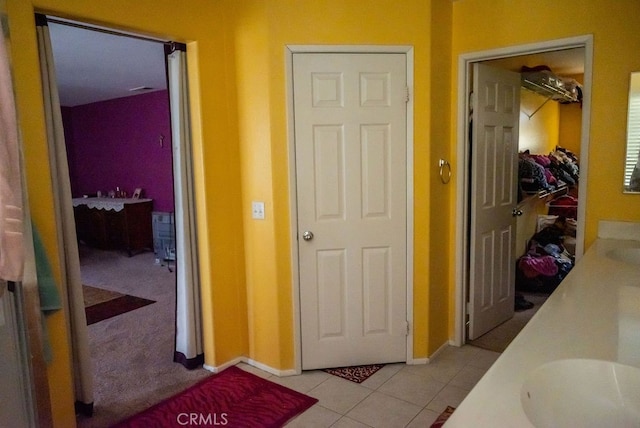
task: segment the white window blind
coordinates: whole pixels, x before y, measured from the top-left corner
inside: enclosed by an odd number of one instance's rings
[[[640,93],[636,92],[630,93],[629,104],[629,109],[627,131],[627,153],[625,163],[624,184],[625,188],[628,188],[632,172],[638,161],[640,150]]]

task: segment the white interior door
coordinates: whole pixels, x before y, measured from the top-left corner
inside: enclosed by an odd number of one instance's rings
[[[473,340],[512,317],[514,313],[515,276],[516,220],[512,212],[517,206],[518,131],[520,96],[520,75],[511,71],[499,69],[476,63],[473,72],[473,86],[474,98],[471,146],[471,215],[469,313],[469,323],[468,338]]]
[[[295,53],[293,58],[295,133],[302,354],[302,369],[309,369],[389,362],[405,361],[407,328],[406,309],[407,276],[406,197],[406,102],[406,56],[402,54],[355,54]]]

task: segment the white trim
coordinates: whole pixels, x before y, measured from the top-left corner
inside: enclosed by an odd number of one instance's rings
[[[416,364],[413,358],[413,339],[414,335],[413,310],[413,255],[414,251],[413,220],[413,206],[414,184],[413,178],[414,114],[414,46],[343,45],[286,45],[285,52],[287,127],[289,182],[290,222],[291,234],[290,239],[292,268],[294,319],[294,348],[295,374],[302,373],[301,336],[300,325],[301,321],[300,306],[297,229],[297,195],[295,153],[295,132],[293,92],[293,54],[298,53],[402,53],[406,54],[407,74],[407,83],[410,93],[410,97],[407,106],[406,154],[407,166],[406,182],[407,186],[406,202],[407,206],[406,230],[407,236],[407,279],[406,296],[407,300],[406,315],[410,327],[406,343],[406,364]]]
[[[413,46],[405,45],[385,46],[387,45],[287,45],[285,48],[285,54],[290,55],[297,53],[406,53],[413,52]]]
[[[413,346],[414,330],[414,322],[413,304],[414,300],[413,287],[414,280],[413,276],[414,268],[413,258],[414,252],[414,176],[413,172],[414,150],[414,100],[415,96],[414,87],[414,50],[411,46],[406,52],[407,66],[407,85],[409,89],[409,99],[406,112],[407,122],[406,136],[407,140],[406,153],[407,161],[406,166],[407,170],[406,183],[406,235],[407,239],[406,260],[406,278],[407,284],[406,295],[407,303],[406,314],[409,325],[409,334],[407,335],[406,354],[406,364],[419,364],[414,358]]]
[[[214,373],[218,373],[224,370],[229,367],[234,366],[242,362],[246,362],[246,357],[237,357],[221,365],[217,366],[212,366],[205,364],[203,364],[203,368]]]
[[[416,365],[426,364],[430,364],[436,357],[438,355],[451,345],[449,341],[448,341],[443,344],[430,356],[426,358],[422,358],[414,359],[413,358],[411,362],[407,362],[407,364]]]
[[[280,377],[284,377],[291,376],[299,374],[296,370],[280,370],[273,368],[269,366],[246,357],[237,357],[219,366],[211,366],[204,364],[203,368],[214,373],[218,373],[232,366],[236,366],[240,363],[244,363],[268,373]]]
[[[466,341],[464,327],[467,278],[466,271],[467,259],[467,218],[469,214],[467,205],[469,172],[466,165],[470,165],[466,130],[468,94],[471,86],[468,75],[469,66],[475,62],[522,55],[573,48],[585,48],[582,120],[581,128],[580,169],[581,177],[579,189],[578,219],[576,243],[576,259],[580,258],[584,251],[585,218],[586,214],[589,141],[593,56],[593,35],[580,36],[496,49],[462,54],[458,58],[458,70],[457,85],[458,89],[457,106],[456,150],[460,174],[457,174],[456,185],[456,232],[455,247],[458,251],[455,256],[455,322],[453,344],[461,347]]]
[[[299,374],[296,370],[292,369],[286,370],[279,370],[266,365],[262,363],[256,361],[252,359],[246,359],[246,363],[250,365],[266,372],[270,373],[279,377],[291,376]]]
[[[427,360],[428,363],[435,359],[437,356],[450,346],[450,344],[449,342],[445,342],[431,355],[427,358],[428,362]]]
[[[299,267],[297,231],[297,190],[295,154],[295,127],[293,91],[293,52],[289,47],[285,46],[285,64],[286,82],[285,93],[286,99],[287,121],[288,161],[289,183],[290,240],[291,256],[292,278],[292,298],[294,314],[293,321],[294,343],[294,368],[297,374],[302,374],[301,337],[301,321],[299,279]]]

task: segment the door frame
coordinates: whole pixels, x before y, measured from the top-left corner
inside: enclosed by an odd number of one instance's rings
[[[578,211],[576,245],[576,260],[580,259],[584,251],[585,216],[586,212],[590,119],[593,64],[593,35],[589,34],[574,37],[474,52],[459,55],[458,60],[457,86],[458,90],[457,100],[456,155],[459,166],[456,181],[456,197],[455,278],[455,313],[454,336],[449,342],[455,346],[463,346],[467,341],[466,324],[466,313],[469,281],[468,270],[469,231],[468,220],[471,213],[467,202],[470,194],[469,180],[470,176],[469,168],[470,156],[467,131],[469,98],[467,94],[471,92],[470,69],[473,63],[509,57],[575,48],[584,48],[585,52],[581,133],[580,152],[580,170],[581,180],[578,192]]]
[[[405,54],[407,65],[407,84],[410,96],[407,103],[406,148],[407,169],[406,174],[406,203],[407,207],[406,228],[407,239],[406,256],[406,282],[406,314],[409,325],[408,334],[406,338],[406,360],[408,364],[413,363],[413,224],[413,142],[414,138],[413,127],[413,113],[414,57],[413,46],[337,45],[285,45],[285,56],[287,123],[289,189],[289,200],[292,283],[294,347],[294,355],[295,373],[299,375],[302,371],[302,351],[300,293],[300,280],[298,246],[297,184],[296,177],[295,146],[295,127],[293,81],[293,55],[297,53],[350,53],[354,54],[375,53],[385,54],[392,53],[400,53]]]
[[[102,25],[91,24],[86,17],[79,17],[63,18],[57,11],[45,14],[50,22],[56,22],[65,26],[65,21],[70,21],[73,26],[88,31],[96,31],[112,35],[143,40],[159,44],[165,45],[172,42],[183,43],[182,41],[172,40],[146,35],[135,30],[127,31],[119,29],[109,25],[102,26]],[[178,246],[179,240],[187,240],[187,238],[195,242],[194,246],[198,247],[197,236],[192,233],[179,236],[175,235],[175,245]],[[187,198],[195,204],[197,197],[197,192],[195,186],[189,186],[186,192]],[[167,81],[167,104],[170,110],[168,120],[171,133],[173,132],[173,115],[170,108],[169,91],[170,89]],[[181,154],[188,162],[193,163],[193,156],[192,152],[183,153],[182,147],[177,147]],[[195,272],[198,276],[202,273],[199,261],[199,255],[195,254],[194,259],[197,266]],[[164,50],[162,54],[165,65],[165,73],[168,79],[167,69],[168,55]],[[177,307],[174,307],[172,315],[174,322],[174,336],[176,327]],[[173,350],[169,357],[173,359],[175,353],[176,343],[174,337]],[[200,333],[203,350],[205,347],[205,338],[201,331]],[[172,180],[172,191],[175,198],[175,184]],[[203,367],[208,370],[214,370],[209,366],[203,363]],[[187,82],[187,93],[189,90],[193,82]],[[173,161],[175,157],[172,149],[172,172],[173,170]],[[174,287],[174,294],[177,294],[177,277],[176,279],[176,287]],[[174,215],[177,206],[174,199]],[[192,215],[196,216],[196,211],[194,207]],[[201,296],[198,296],[200,303],[202,302]],[[201,316],[205,316],[204,315],[201,307]],[[96,370],[92,370],[93,377]],[[188,57],[184,60],[188,63]],[[89,345],[90,350],[93,347]]]

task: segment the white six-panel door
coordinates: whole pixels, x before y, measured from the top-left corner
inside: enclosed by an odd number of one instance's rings
[[[406,295],[407,291],[406,182],[406,55],[400,54],[295,53],[293,58],[298,237],[302,357],[302,369],[309,369],[402,361],[406,361]]]
[[[515,274],[515,243],[516,220],[512,211],[517,207],[518,141],[520,94],[520,75],[511,71],[499,69],[476,63],[474,67],[474,98],[471,146],[472,157],[470,270],[469,311],[469,325],[468,338],[473,340],[512,317],[514,313]]]

